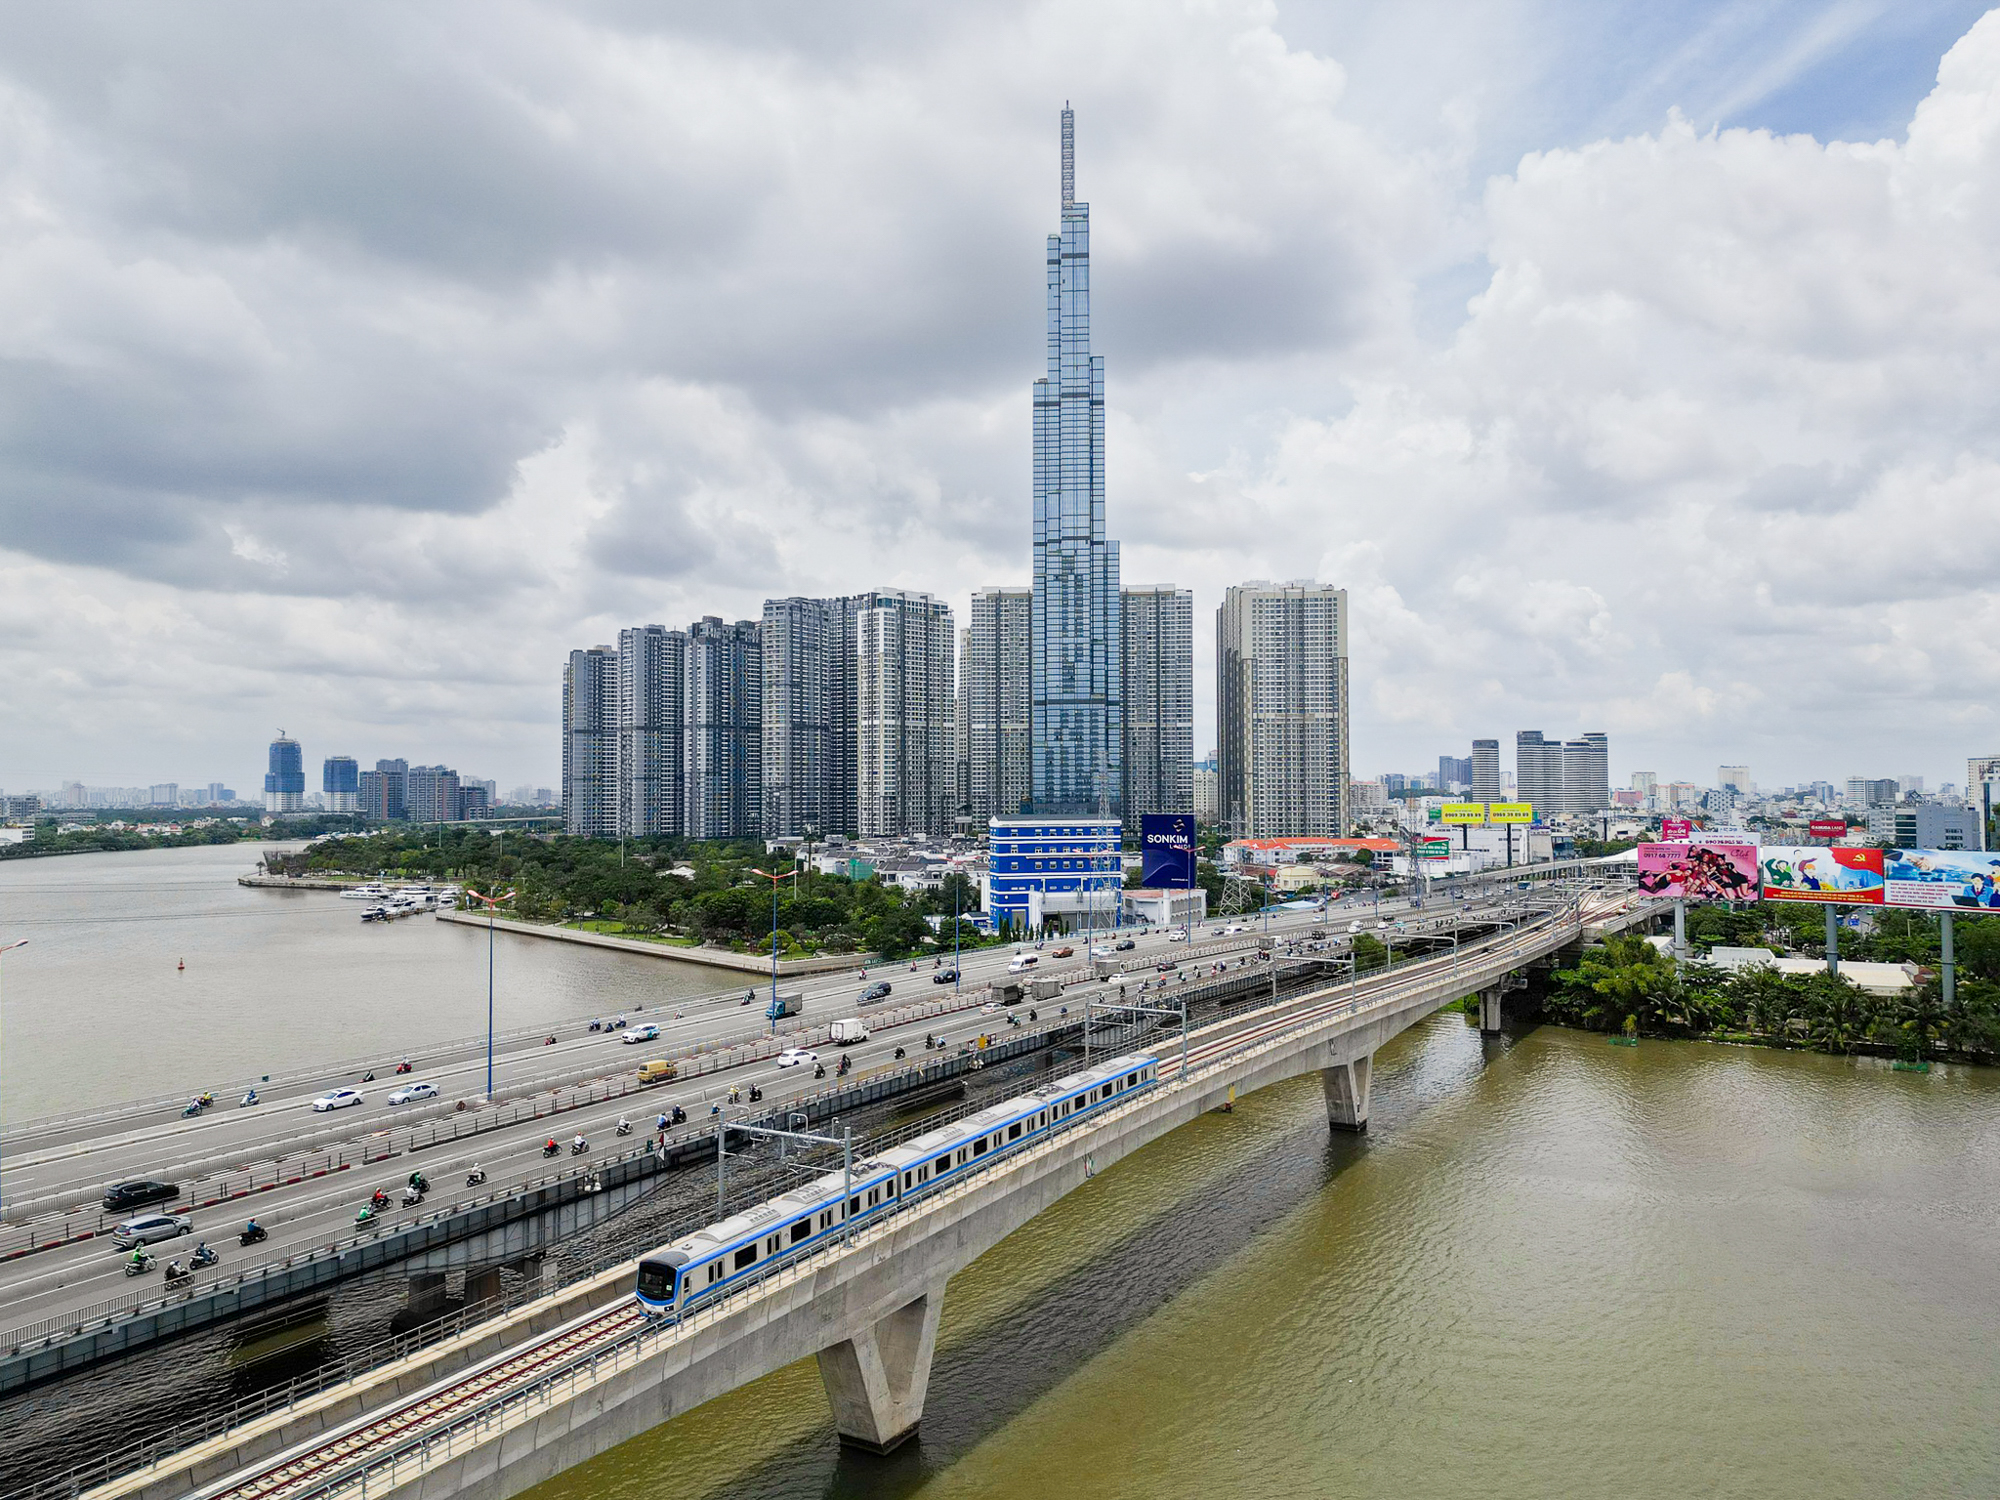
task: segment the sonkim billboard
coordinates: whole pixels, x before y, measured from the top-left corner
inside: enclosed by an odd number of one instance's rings
[[[1141,819],[1142,885],[1152,889],[1190,889],[1195,885],[1196,825],[1194,817],[1188,814],[1144,814]]]

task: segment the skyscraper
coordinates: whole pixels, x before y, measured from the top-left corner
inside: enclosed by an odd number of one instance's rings
[[[1611,807],[1608,768],[1608,738],[1603,732],[1590,732],[1563,745],[1563,806],[1565,811],[1576,813],[1594,812]]]
[[[1235,837],[1345,835],[1348,821],[1349,740],[1347,595],[1343,589],[1302,581],[1279,585],[1261,582],[1230,586],[1217,616],[1217,674],[1220,790],[1223,828]]]
[[[988,818],[1021,816],[1032,796],[1032,589],[1015,587],[987,587],[973,590],[960,679],[961,714],[967,739],[960,753],[965,765],[966,809],[982,826]]]
[[[1564,811],[1562,743],[1547,741],[1541,731],[1518,731],[1516,739],[1516,799],[1530,804],[1535,818],[1545,818]]]
[[[807,832],[846,833],[854,832],[840,795],[852,772],[843,773],[837,748],[843,624],[846,615],[837,600],[793,597],[764,602],[760,632],[763,657],[762,742],[762,826],[767,835],[799,836]]]
[[[1495,739],[1474,739],[1471,746],[1470,797],[1472,801],[1489,803],[1502,800],[1503,796],[1499,757],[1499,741]]]
[[[761,775],[763,656],[758,623],[747,621],[728,623],[709,615],[691,626],[688,635],[685,677],[684,832],[688,837],[710,839],[754,837],[761,832],[763,807]]]
[[[572,651],[564,673],[562,799],[565,832],[574,836],[616,837],[619,799],[617,743],[619,676],[617,652],[608,644]]]
[[[406,815],[406,783],[408,764],[405,759],[378,759],[373,770],[360,773],[358,779],[358,810],[372,821],[402,820]]]
[[[952,751],[954,707],[954,627],[949,607],[927,594],[883,590],[855,614],[856,808],[859,833],[868,836],[947,832],[954,812],[955,781]]]
[[[1125,588],[1121,591],[1124,711],[1123,787],[1122,812],[1128,828],[1146,813],[1189,813],[1194,810],[1192,736],[1192,591],[1165,586]]]
[[[1089,209],[1075,198],[1073,114],[1066,105],[1062,115],[1062,199],[1060,232],[1048,236],[1046,258],[1047,372],[1034,386],[1031,799],[1036,814],[1118,812],[1122,789],[1122,659],[1118,545],[1105,536],[1104,361],[1090,349]]]
[[[459,777],[454,769],[440,765],[411,767],[407,773],[405,794],[407,815],[412,822],[431,823],[458,821],[463,815]]]
[[[359,772],[357,760],[350,756],[331,756],[323,762],[323,792],[326,810],[330,812],[354,812],[358,810]]]
[[[618,788],[617,831],[626,836],[676,835],[682,832],[684,815],[684,702],[687,636],[681,631],[650,625],[620,630],[618,648],[617,780]]]
[[[301,746],[281,729],[278,738],[269,745],[267,774],[264,781],[264,804],[266,812],[275,813],[297,812],[303,808],[305,784]]]

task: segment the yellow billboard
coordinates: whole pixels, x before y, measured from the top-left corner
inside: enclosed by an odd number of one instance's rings
[[[1465,802],[1447,802],[1442,805],[1440,822],[1449,825],[1483,825],[1487,819],[1487,805],[1483,803]]]
[[[1528,824],[1533,822],[1532,803],[1493,803],[1487,807],[1487,819],[1494,824]]]

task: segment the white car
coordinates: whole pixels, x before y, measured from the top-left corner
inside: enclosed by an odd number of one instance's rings
[[[1188,941],[1188,934],[1184,931],[1176,931],[1168,933],[1167,941],[1171,943],[1182,942]]]
[[[818,1062],[816,1052],[804,1049],[790,1048],[780,1053],[774,1062],[778,1068],[789,1068]]]
[[[389,1095],[388,1102],[392,1107],[419,1101],[439,1098],[439,1090],[436,1085],[428,1082],[414,1082],[398,1089]]]
[[[113,1243],[119,1250],[129,1250],[135,1247],[191,1234],[191,1217],[184,1214],[151,1214],[136,1217],[119,1224],[113,1232]]]
[[[313,1112],[327,1112],[347,1107],[361,1105],[364,1101],[364,1096],[360,1091],[352,1089],[336,1089],[313,1100],[312,1107]]]
[[[1094,958],[1112,956],[1115,950],[1108,944],[1101,944],[1090,948],[1090,956]]]
[[[624,1044],[629,1045],[656,1041],[660,1035],[660,1025],[650,1023],[627,1030],[622,1039]]]

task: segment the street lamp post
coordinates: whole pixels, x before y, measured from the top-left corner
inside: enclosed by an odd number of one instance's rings
[[[489,916],[489,965],[488,1026],[486,1081],[486,1097],[489,1102],[494,1098],[494,1040],[495,1018],[494,991],[494,949],[495,909],[499,904],[512,899],[516,893],[511,890],[502,895],[486,896],[475,890],[468,889],[467,894],[485,906]]]
[[[778,887],[783,880],[796,878],[799,872],[796,866],[792,870],[777,874],[754,868],[752,872],[771,882],[772,898],[771,1002],[767,1018],[774,1035],[779,1012],[778,997],[779,957],[778,934]]]
[[[0,956],[4,956],[4,954],[27,944],[28,939],[21,939],[4,945],[0,945]],[[0,1192],[0,1205],[4,1205],[4,1194]]]

